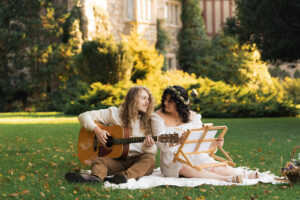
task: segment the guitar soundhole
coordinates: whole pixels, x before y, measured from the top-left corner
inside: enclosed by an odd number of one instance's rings
[[[112,136],[108,136],[107,142],[106,145],[108,148],[112,147],[114,143],[114,140]]]

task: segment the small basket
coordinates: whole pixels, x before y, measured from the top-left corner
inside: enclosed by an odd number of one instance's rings
[[[287,176],[289,181],[290,185],[292,185],[296,183],[300,183],[300,167],[298,163],[298,165],[294,162],[295,158],[294,160],[295,153],[298,148],[300,148],[300,145],[293,147],[293,151],[291,156],[290,163],[289,161],[283,169],[282,167],[282,174],[283,176]]]

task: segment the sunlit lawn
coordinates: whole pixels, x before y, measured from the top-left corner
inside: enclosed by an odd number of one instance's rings
[[[64,178],[66,172],[86,168],[80,165],[76,156],[77,138],[80,127],[76,117],[65,116],[59,113],[11,113],[6,114],[0,113],[0,199],[103,199],[107,198],[116,199],[300,199],[300,184],[291,187],[286,184],[273,185],[269,184],[260,184],[252,186],[217,186],[205,185],[193,188],[164,186],[145,190],[117,190],[105,189],[98,185],[68,184]],[[293,146],[300,145],[300,118],[258,118],[256,119],[205,119],[204,122],[212,122],[216,125],[227,125],[229,129],[225,138],[224,149],[228,151],[238,166],[246,166],[252,169],[258,168],[262,171],[269,171],[280,176],[280,169],[290,158]]]

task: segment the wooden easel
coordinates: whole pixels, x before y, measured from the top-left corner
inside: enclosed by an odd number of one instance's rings
[[[175,154],[173,161],[174,162],[178,161],[198,170],[205,168],[212,167],[229,165],[234,167],[235,165],[232,160],[229,156],[224,150],[221,146],[216,146],[213,148],[209,147],[211,143],[219,140],[224,138],[224,134],[225,135],[228,128],[225,126],[213,126],[213,124],[204,124],[203,128],[194,129],[190,129],[185,133],[186,135],[182,143]],[[202,164],[198,165],[194,164],[189,160],[188,155],[199,154],[202,153],[207,153],[213,158],[220,162],[214,163]],[[219,149],[224,155],[227,158],[225,159],[214,154]]]

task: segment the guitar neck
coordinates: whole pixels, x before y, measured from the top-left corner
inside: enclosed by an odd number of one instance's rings
[[[114,145],[118,145],[121,144],[123,145],[133,143],[140,143],[144,141],[145,137],[131,137],[129,138],[115,138],[114,141]],[[153,140],[156,141],[157,141],[157,136],[152,136]]]

